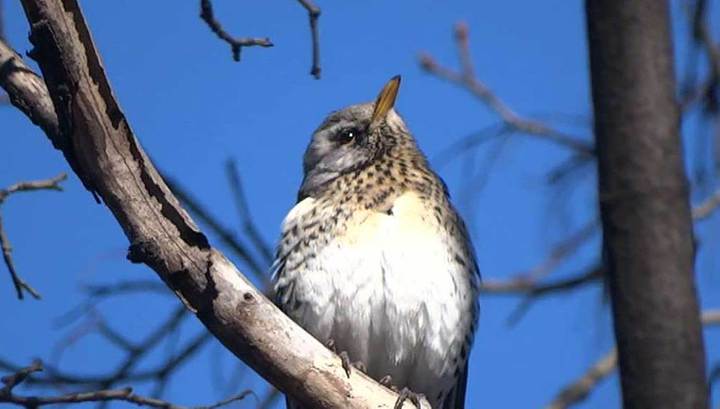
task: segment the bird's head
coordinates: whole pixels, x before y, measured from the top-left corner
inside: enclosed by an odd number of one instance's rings
[[[400,76],[394,76],[383,88],[374,102],[355,105],[331,113],[314,133],[304,156],[304,178],[300,193],[301,197],[305,196],[339,176],[364,168],[380,154],[401,142],[411,142],[411,138],[403,121],[393,108],[400,85]]]

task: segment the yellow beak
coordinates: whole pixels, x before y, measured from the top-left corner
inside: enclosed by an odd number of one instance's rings
[[[400,75],[397,75],[388,81],[380,92],[375,102],[375,105],[370,124],[371,127],[381,121],[384,120],[387,114],[394,106],[399,89],[401,79]]]

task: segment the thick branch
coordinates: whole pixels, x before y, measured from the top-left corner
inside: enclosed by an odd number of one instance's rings
[[[28,67],[17,53],[13,50],[0,37],[0,86],[6,90],[12,104],[23,112],[35,124],[41,127],[52,140],[56,140],[59,134],[59,127],[53,104],[43,80]]]
[[[274,385],[308,406],[318,408],[346,408],[391,407],[398,396],[356,370],[347,378],[339,358],[290,320],[266,298],[219,252],[212,248],[171,192],[139,145],[113,95],[79,7],[74,0],[24,0],[23,5],[32,28],[31,40],[51,96],[62,123],[67,123],[68,150],[77,156],[79,165],[76,171],[89,181],[114,215],[131,243],[128,256],[131,261],[146,263],[172,288],[185,304],[226,347]]]

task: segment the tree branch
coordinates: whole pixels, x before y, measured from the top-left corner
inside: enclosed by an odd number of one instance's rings
[[[200,17],[219,38],[229,44],[231,48],[234,61],[240,61],[240,55],[242,47],[260,46],[261,47],[272,47],[273,45],[269,38],[256,38],[246,37],[236,38],[225,31],[219,21],[215,18],[212,5],[211,0],[200,0]]]
[[[21,369],[17,372],[1,379],[5,384],[4,388],[0,389],[0,402],[12,404],[30,409],[34,409],[43,406],[61,404],[96,402],[121,401],[154,408],[165,409],[187,409],[186,407],[177,405],[163,400],[136,395],[131,388],[126,388],[113,390],[107,389],[88,392],[73,393],[50,397],[22,396],[13,394],[13,388],[22,382],[33,373],[44,370],[40,361],[35,361],[31,366]],[[247,390],[237,395],[208,406],[196,406],[191,409],[211,409],[218,408],[243,399],[252,393]]]
[[[138,143],[113,95],[79,7],[74,0],[22,0],[32,30],[31,41],[55,107],[57,111],[69,144],[62,148],[76,155],[79,165],[76,172],[89,182],[115,216],[130,241],[128,257],[132,262],[142,262],[151,267],[185,304],[226,347],[271,383],[307,406],[319,408],[358,408],[392,406],[399,396],[358,371],[347,377],[339,358],[282,313],[259,291],[218,251],[210,246],[206,238],[182,208]]]
[[[311,32],[312,50],[312,64],[310,74],[319,80],[321,76],[320,58],[319,33],[318,22],[321,11],[311,0],[298,0],[302,7],[306,9],[308,13]]]
[[[565,409],[580,403],[585,400],[599,383],[610,375],[617,368],[617,351],[614,347],[606,354],[593,364],[582,376],[565,387],[558,393],[551,403],[544,408],[548,409]],[[711,326],[720,325],[720,310],[708,310],[702,313],[701,318],[702,323],[706,326]]]
[[[469,50],[468,29],[464,23],[458,23],[455,28],[455,38],[461,63],[461,71],[456,71],[442,66],[431,56],[425,53],[420,55],[420,67],[437,77],[458,85],[467,90],[475,96],[484,104],[498,115],[505,126],[511,130],[550,141],[570,149],[584,155],[589,156],[595,152],[592,145],[574,136],[566,134],[541,122],[521,117],[506,104],[484,83],[475,76]]]
[[[2,213],[0,213],[0,247],[2,250],[3,258],[15,287],[18,299],[22,300],[24,296],[23,292],[26,291],[32,295],[36,300],[41,298],[39,293],[25,281],[21,278],[17,272],[11,255],[12,247],[3,224]],[[60,183],[68,177],[63,173],[51,179],[22,182],[17,183],[5,189],[0,189],[0,207],[10,195],[15,193],[42,190],[51,190],[62,191]]]

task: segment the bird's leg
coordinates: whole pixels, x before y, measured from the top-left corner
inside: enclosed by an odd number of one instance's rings
[[[342,351],[337,355],[340,357],[343,369],[345,370],[346,375],[348,378],[350,377],[352,365],[350,361],[348,353],[346,351]]]
[[[348,353],[345,351],[337,352],[336,347],[334,339],[329,339],[326,344],[327,347],[339,356],[341,360],[342,366],[346,373],[346,376],[349,378],[353,367],[358,370],[364,373],[367,373],[367,369],[365,365],[362,361],[351,362]]]
[[[354,368],[364,373],[367,373],[367,369],[365,365],[362,361],[358,361],[352,362],[351,361],[347,352],[346,351],[342,351],[337,354],[341,360],[343,369],[344,369],[348,378],[349,378],[352,370]]]
[[[397,400],[395,404],[394,409],[401,409],[405,401],[409,399],[417,408],[421,408],[421,401],[426,398],[423,394],[419,394],[412,391],[405,386],[400,392]]]

